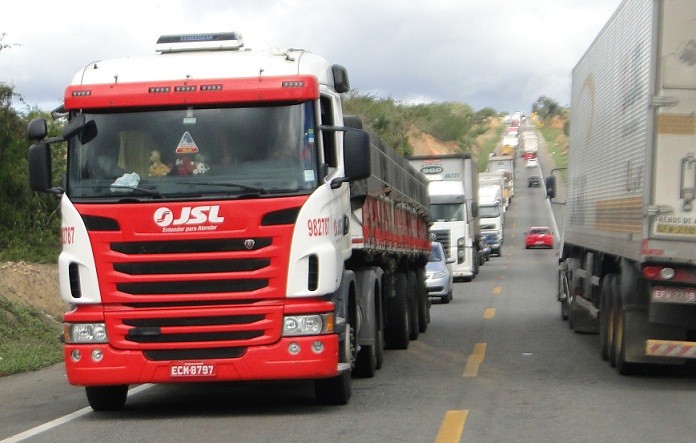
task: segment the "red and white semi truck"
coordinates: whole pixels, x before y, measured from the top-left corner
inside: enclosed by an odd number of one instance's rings
[[[161,36],[156,55],[90,62],[66,88],[62,112],[69,118],[59,137],[47,138],[46,121],[38,118],[29,124],[31,189],[59,194],[63,248],[58,260],[62,298],[72,305],[64,317],[64,356],[69,383],[85,387],[90,405],[96,410],[121,410],[131,384],[207,381],[314,379],[317,399],[324,404],[346,404],[351,396],[351,376],[372,376],[382,363],[384,345],[402,349],[427,328],[430,313],[423,273],[429,252],[427,180],[401,157],[352,119],[343,118],[340,93],[349,91],[347,70],[305,50],[267,51],[247,50],[237,33]],[[59,188],[52,185],[50,144],[67,140],[67,171]]]
[[[576,331],[600,333],[601,355],[622,374],[632,372],[645,364],[680,364],[696,358],[696,214],[693,203],[696,189],[696,2],[675,0],[624,0],[573,70],[567,197],[560,260],[558,294],[563,316]],[[556,180],[550,177],[546,182],[549,195],[554,197]]]

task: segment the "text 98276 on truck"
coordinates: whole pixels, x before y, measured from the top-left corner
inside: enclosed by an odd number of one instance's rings
[[[161,36],[155,55],[91,62],[65,89],[63,110],[69,119],[59,137],[47,138],[47,123],[39,118],[29,124],[31,189],[60,195],[64,243],[59,259],[61,295],[74,308],[65,315],[65,362],[69,383],[84,386],[94,410],[115,410],[125,406],[129,384],[203,381],[313,379],[318,402],[344,405],[351,397],[351,376],[372,377],[382,364],[384,346],[403,349],[427,327],[430,318],[424,271],[429,253],[427,180],[357,120],[343,117],[340,94],[349,90],[347,70],[305,50],[261,51],[246,49],[239,33]],[[52,186],[50,144],[67,140],[67,173],[61,188]]]
[[[558,294],[562,315],[576,331],[600,332],[601,356],[624,375],[646,364],[681,364],[696,358],[696,219],[693,204],[696,193],[696,163],[694,159],[696,98],[696,3],[664,0],[625,0],[620,6],[573,70],[567,199],[558,278]],[[555,198],[555,175],[547,178],[547,194]]]

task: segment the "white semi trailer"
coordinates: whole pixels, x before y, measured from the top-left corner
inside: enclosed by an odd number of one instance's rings
[[[696,196],[696,2],[671,0],[624,0],[573,70],[568,178],[564,233],[559,262],[558,293],[563,315],[576,331],[600,333],[601,355],[623,374],[630,373],[646,363],[680,364],[696,357],[696,211],[693,203]],[[555,175],[547,178],[548,196],[555,197]]]

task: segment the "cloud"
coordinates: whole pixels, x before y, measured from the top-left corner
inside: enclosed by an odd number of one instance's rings
[[[310,50],[348,68],[353,88],[406,102],[457,101],[468,103],[475,109],[490,107],[500,110],[528,110],[539,95],[548,95],[563,104],[569,104],[571,70],[621,0],[528,0],[483,2],[470,0],[432,0],[428,2],[407,2],[395,0],[277,0],[195,1],[191,0],[147,1],[124,0],[108,5],[86,0],[72,0],[69,8],[60,2],[42,3],[39,15],[33,2],[13,2],[6,6],[0,24],[7,34],[4,43],[19,43],[23,46],[0,51],[0,81],[11,83],[29,102],[45,108],[60,104],[64,88],[80,68],[94,60],[152,53],[157,36],[164,34],[237,30],[244,34],[248,46],[298,47]]]

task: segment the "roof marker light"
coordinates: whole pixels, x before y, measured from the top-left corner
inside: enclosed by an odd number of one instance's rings
[[[171,87],[167,86],[165,87],[150,87],[149,90],[150,93],[167,93],[171,92]]]

